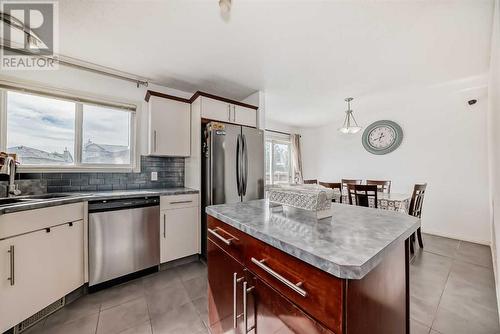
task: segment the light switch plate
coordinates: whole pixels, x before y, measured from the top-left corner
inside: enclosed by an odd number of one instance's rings
[[[157,181],[158,179],[158,173],[156,172],[151,172],[151,181]]]

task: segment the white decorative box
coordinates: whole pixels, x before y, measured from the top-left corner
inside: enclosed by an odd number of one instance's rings
[[[302,185],[281,185],[273,186],[268,189],[268,197],[270,205],[277,206],[275,205],[287,206],[314,212],[319,220],[320,219],[332,216],[331,210],[332,200],[334,194],[333,189],[324,187],[319,185],[309,184]]]

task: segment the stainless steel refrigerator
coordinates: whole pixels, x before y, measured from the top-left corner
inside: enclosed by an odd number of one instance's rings
[[[203,132],[202,149],[204,160],[202,178],[203,206],[238,202],[264,198],[264,132],[255,128],[215,122],[211,122],[206,125]],[[204,206],[202,245],[203,254],[206,255],[206,216]]]

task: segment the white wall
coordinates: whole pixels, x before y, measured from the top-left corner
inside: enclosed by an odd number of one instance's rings
[[[48,88],[49,86],[57,89],[73,91],[74,93],[106,98],[118,102],[130,102],[138,105],[138,118],[140,128],[138,132],[139,144],[139,152],[146,155],[147,149],[147,104],[144,99],[148,89],[182,97],[189,98],[192,96],[193,92],[185,92],[165,87],[152,84],[147,87],[142,86],[138,88],[135,83],[112,78],[97,74],[71,68],[60,66],[59,70],[53,71],[0,71],[0,80],[6,80],[20,82],[26,82]]]
[[[490,175],[491,213],[492,251],[495,272],[497,291],[497,299],[500,308],[500,279],[499,275],[500,263],[500,0],[495,0],[495,11],[494,24],[492,36],[491,53],[489,92],[489,100],[488,117],[489,133]]]
[[[270,119],[266,119],[266,123],[265,125],[267,130],[270,130],[284,132],[288,133],[293,134],[299,133],[300,130],[298,128]]]
[[[487,125],[486,75],[424,88],[410,87],[396,91],[358,97],[354,101],[353,106],[357,120],[364,127],[377,120],[386,119],[395,121],[402,126],[404,133],[403,142],[399,149],[387,155],[377,156],[364,151],[361,141],[361,133],[354,135],[344,135],[337,131],[343,120],[343,110],[331,110],[338,115],[338,119],[322,127],[301,130],[304,177],[333,182],[345,178],[376,179],[388,179],[393,181],[392,192],[411,193],[414,183],[427,182],[428,186],[423,212],[422,223],[424,232],[487,244],[490,243],[488,192]],[[480,100],[471,111],[466,102],[472,96]]]

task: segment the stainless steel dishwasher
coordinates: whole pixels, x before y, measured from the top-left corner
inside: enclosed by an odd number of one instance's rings
[[[159,197],[142,197],[125,199],[93,201],[89,203],[89,287],[96,286],[106,282],[109,284],[121,277],[147,269],[158,266],[160,261],[160,240],[159,236],[160,224]]]

